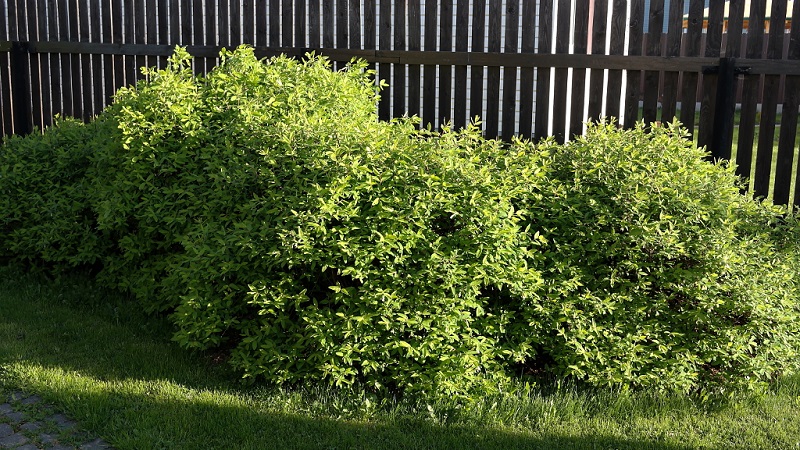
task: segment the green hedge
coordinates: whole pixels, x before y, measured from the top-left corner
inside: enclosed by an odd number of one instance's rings
[[[317,379],[336,385],[362,384],[382,393],[470,396],[505,389],[514,374],[546,374],[571,377],[593,384],[689,391],[759,385],[778,374],[797,370],[799,225],[786,210],[747,199],[731,169],[708,161],[674,126],[621,130],[610,123],[590,126],[586,136],[564,145],[483,139],[476,127],[438,132],[420,130],[416,119],[379,122],[375,112],[379,92],[365,63],[355,62],[335,73],[324,58],[257,60],[249,47],[221,53],[221,65],[202,78],[193,74],[189,55],[179,47],[165,70],[147,69],[145,81],[117,93],[114,103],[89,125],[66,120],[42,134],[6,140],[0,152],[0,257],[66,269],[90,264],[100,268],[101,282],[132,292],[148,311],[168,313],[176,327],[175,340],[189,349],[224,351],[243,377],[285,384]]]
[[[752,387],[778,374],[797,370],[800,330],[798,224],[784,209],[751,200],[744,194],[731,166],[706,162],[708,155],[694,146],[677,123],[646,130],[642,124],[631,130],[622,130],[610,123],[590,126],[585,136],[562,146],[546,143],[539,150],[553,153],[547,193],[529,202],[531,226],[541,229],[548,242],[542,273],[546,283],[542,310],[525,310],[526,321],[544,323],[547,335],[539,344],[556,373],[584,379],[593,384],[647,386],[688,391],[701,387],[728,388],[739,385]]]
[[[229,348],[232,364],[248,376],[288,383],[316,377],[338,384],[363,383],[379,389],[455,393],[488,383],[502,374],[501,362],[509,350],[497,344],[508,313],[488,306],[481,293],[488,287],[515,287],[523,293],[542,283],[537,272],[525,265],[531,255],[510,200],[516,188],[500,181],[513,158],[498,142],[482,140],[474,129],[440,135],[419,132],[412,121],[378,122],[375,116],[376,90],[363,62],[335,74],[323,58],[311,58],[303,63],[280,57],[262,64],[248,48],[224,54],[220,66],[204,78],[193,77],[186,54],[177,53],[167,71],[150,71],[148,83],[120,92],[109,111],[119,123],[123,145],[106,146],[98,158],[99,226],[115,238],[119,250],[106,259],[105,279],[132,290],[152,310],[169,310],[177,327],[176,340],[188,348]],[[529,170],[529,183],[543,182],[544,170]]]
[[[91,159],[98,139],[106,136],[107,124],[103,119],[86,125],[74,119],[57,117],[53,126],[41,133],[37,131],[26,137],[12,136],[5,138],[0,153],[0,259],[10,260],[27,265],[41,265],[57,273],[65,269],[95,264],[108,250],[109,242],[97,229],[92,203],[93,196],[91,179],[86,176],[92,165]]]

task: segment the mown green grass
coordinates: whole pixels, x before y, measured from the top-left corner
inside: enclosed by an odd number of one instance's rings
[[[164,448],[277,449],[626,449],[784,449],[800,447],[800,376],[785,377],[765,393],[735,393],[727,399],[704,401],[684,396],[590,390],[550,382],[507,397],[478,399],[474,405],[459,408],[447,403],[428,404],[403,400],[381,402],[360,390],[334,390],[312,384],[291,388],[245,385],[210,355],[189,354],[171,342],[167,321],[145,316],[136,305],[117,293],[106,291],[82,276],[70,276],[57,281],[48,281],[7,268],[0,268],[0,388],[38,394],[120,449]]]

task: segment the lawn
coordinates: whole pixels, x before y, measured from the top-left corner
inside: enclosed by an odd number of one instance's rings
[[[467,409],[441,403],[427,405],[403,400],[382,403],[359,390],[335,390],[310,384],[291,388],[243,384],[211,355],[189,354],[171,342],[167,321],[143,315],[139,308],[122,294],[110,292],[77,274],[52,282],[5,267],[0,269],[0,389],[33,392],[79,421],[87,429],[121,449],[158,448],[195,448],[428,449],[700,449],[787,449],[800,447],[800,376],[783,377],[766,393],[734,393],[730,398],[704,401],[683,396],[591,390],[549,381],[508,398],[483,398]]]

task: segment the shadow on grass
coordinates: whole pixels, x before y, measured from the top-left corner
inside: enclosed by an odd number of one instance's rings
[[[227,406],[191,400],[161,399],[154,396],[113,393],[88,394],[80,389],[57,387],[35,386],[38,393],[47,399],[63,405],[89,429],[98,433],[118,448],[223,449],[235,448],[250,449],[516,449],[625,449],[679,450],[694,448],[650,440],[635,440],[610,436],[582,436],[543,434],[524,434],[477,427],[455,426],[439,426],[420,420],[400,420],[394,423],[362,423],[262,410],[238,406]]]
[[[365,449],[649,449],[670,450],[689,449],[666,436],[638,439],[617,436],[625,432],[612,425],[605,432],[554,426],[538,428],[534,419],[532,429],[516,432],[469,424],[440,425],[411,414],[379,413],[376,419],[360,420],[358,414],[343,414],[347,419],[335,419],[336,412],[327,411],[325,406],[308,407],[315,399],[302,399],[293,406],[291,396],[270,394],[241,386],[224,367],[213,365],[206,359],[187,353],[168,341],[166,323],[146,317],[132,304],[113,298],[87,298],[97,293],[96,288],[45,283],[39,284],[17,280],[0,284],[0,369],[0,384],[37,393],[119,448],[166,448]]]

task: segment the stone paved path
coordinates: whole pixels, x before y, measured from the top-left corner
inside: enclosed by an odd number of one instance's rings
[[[59,413],[55,412],[51,406],[44,404],[38,396],[30,395],[20,392],[15,392],[4,398],[0,392],[0,449],[31,450],[72,450],[76,449],[91,450],[112,449],[112,447],[101,439],[92,437],[82,430],[76,422]]]

